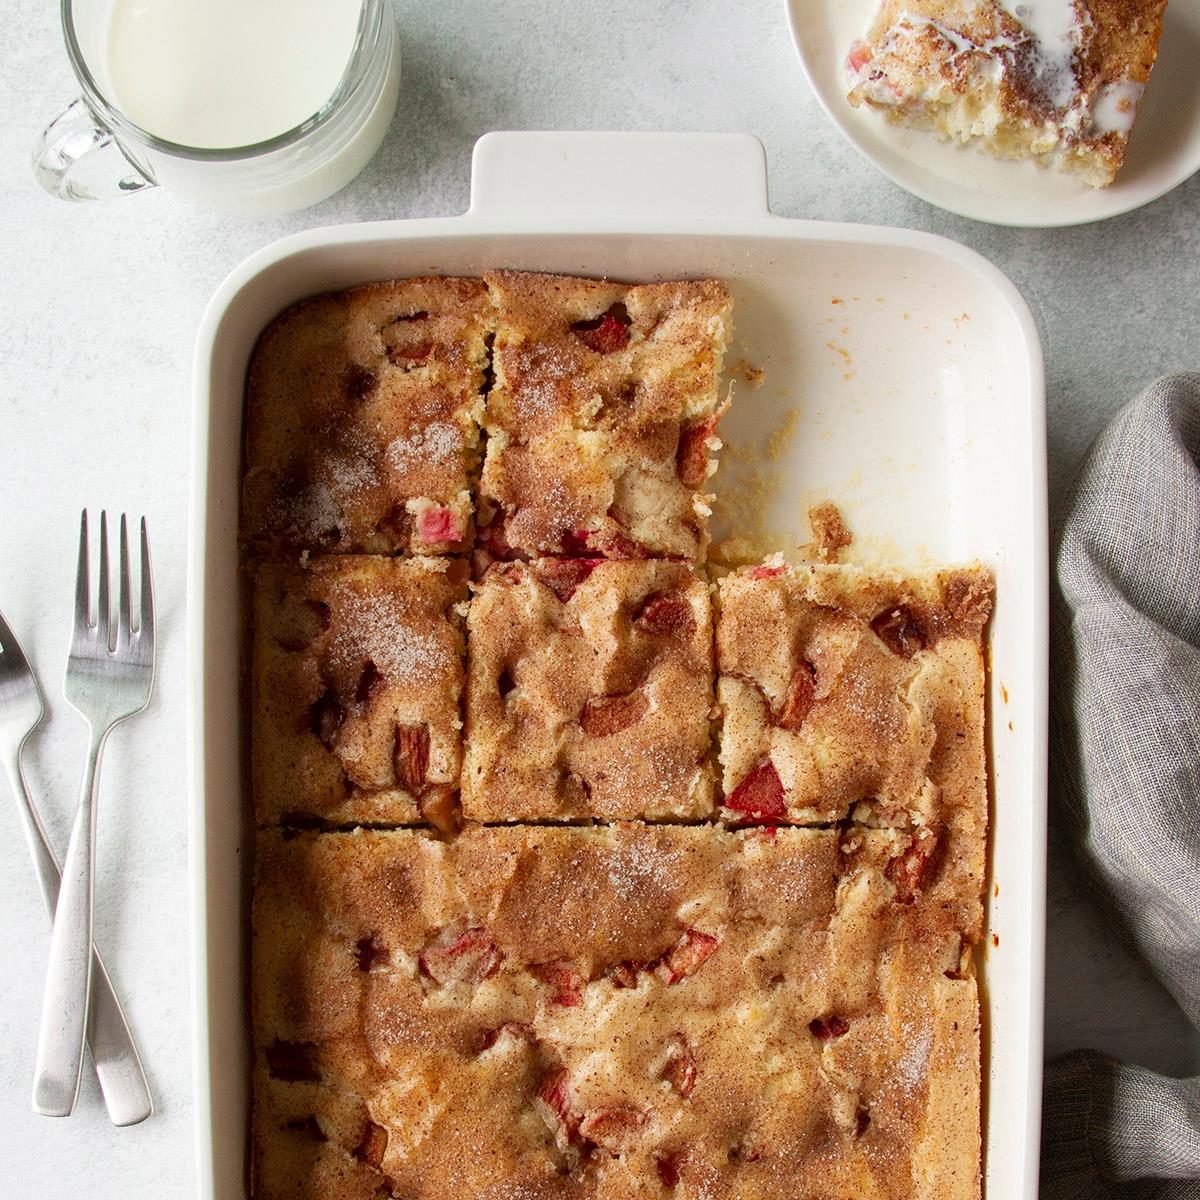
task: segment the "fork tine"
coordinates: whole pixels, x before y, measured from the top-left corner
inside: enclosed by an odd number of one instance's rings
[[[111,649],[110,630],[111,617],[109,576],[110,572],[109,559],[106,510],[102,510],[100,528],[100,557],[97,625],[97,636],[102,646]]]
[[[140,535],[141,549],[140,572],[141,599],[139,621],[139,634],[152,650],[155,628],[155,622],[152,575],[146,520],[142,516],[140,524]]]
[[[131,590],[130,563],[126,515],[122,512],[120,520],[119,549],[118,611],[117,644],[127,643],[132,632],[131,609]]]
[[[90,625],[90,606],[88,512],[86,508],[82,512],[81,519],[75,599],[74,637],[78,638],[84,635]]]

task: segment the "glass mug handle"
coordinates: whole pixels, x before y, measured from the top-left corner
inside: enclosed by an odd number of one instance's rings
[[[40,135],[33,152],[33,168],[37,179],[47,191],[61,199],[75,201],[103,199],[130,194],[157,185],[150,172],[133,161],[112,132],[94,113],[83,98],[78,98],[62,111]]]

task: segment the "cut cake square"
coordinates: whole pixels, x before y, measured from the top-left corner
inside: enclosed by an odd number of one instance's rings
[[[924,826],[931,834],[950,821],[971,829],[981,878],[987,807],[984,731],[984,666],[982,633],[991,611],[993,588],[990,574],[980,566],[909,576],[836,564],[787,565],[778,556],[761,565],[739,569],[720,580],[717,628],[718,700],[723,720],[720,737],[725,814],[739,819],[813,824],[850,820],[878,826]]]
[[[707,539],[708,498],[701,491],[713,468],[720,406],[718,380],[730,325],[730,300],[724,284],[711,280],[626,286],[616,283],[519,272],[497,272],[485,275],[497,309],[493,387],[489,394],[485,419],[488,441],[481,485],[481,541],[493,557],[593,554],[614,558],[653,557],[701,558]]]
[[[492,326],[491,302],[480,279],[419,278],[369,285],[308,300],[285,311],[262,333],[248,373],[242,536],[250,550],[277,555],[287,552],[444,554],[468,547],[474,518],[470,487],[478,462],[487,338]]]
[[[708,759],[713,698],[712,627],[708,585],[683,562],[548,559],[493,565],[476,585],[468,619],[468,663],[463,808],[466,818],[481,821],[702,817],[711,811],[714,773]]]
[[[255,581],[251,735],[253,790],[258,824],[447,821],[456,803],[461,757],[460,703],[463,679],[464,641],[459,607],[466,601],[466,564],[443,558],[398,559],[349,555],[310,559],[305,565],[260,564]]]

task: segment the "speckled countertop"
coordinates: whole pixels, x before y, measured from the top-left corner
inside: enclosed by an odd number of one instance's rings
[[[948,216],[891,185],[842,141],[807,90],[789,41],[780,0],[613,0],[603,5],[397,1],[406,69],[398,114],[380,155],[347,190],[315,209],[279,220],[237,221],[198,212],[162,192],[102,205],[67,206],[40,193],[28,168],[29,149],[39,128],[75,93],[53,7],[0,0],[0,62],[6,100],[0,132],[0,510],[0,602],[48,684],[52,719],[27,756],[28,772],[51,828],[61,840],[76,787],[84,727],[61,698],[78,509],[84,504],[147,512],[152,522],[161,631],[160,684],[149,714],[115,734],[104,776],[97,933],[135,1026],[159,1107],[155,1118],[134,1130],[113,1130],[90,1079],[70,1122],[34,1117],[28,1103],[47,929],[11,805],[0,798],[0,1191],[15,1198],[118,1197],[129,1200],[193,1194],[192,1153],[183,624],[190,354],[198,317],[215,285],[249,252],[286,232],[341,221],[455,214],[467,206],[471,145],[491,128],[602,128],[749,131],[767,146],[772,209],[782,215],[908,226],[947,235],[984,253],[1014,280],[1034,310],[1047,354],[1051,499],[1060,497],[1084,448],[1112,411],[1158,374],[1198,367],[1200,321],[1200,176],[1142,210],[1100,225],[1056,231],[1010,230]],[[1200,1044],[1163,991],[1121,950],[1052,835],[1047,980],[1047,1053],[1088,1044],[1174,1074],[1200,1070]]]

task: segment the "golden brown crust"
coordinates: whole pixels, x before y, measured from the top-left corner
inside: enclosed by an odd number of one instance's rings
[[[373,284],[308,300],[285,311],[265,330],[254,352],[247,384],[246,461],[242,516],[242,540],[254,551],[276,554],[288,551],[441,554],[460,550],[470,542],[472,513],[469,481],[478,457],[486,335],[493,324],[489,298],[481,280],[426,278]]]
[[[730,300],[723,284],[710,280],[629,286],[560,276],[504,271],[485,275],[499,315],[494,350],[495,384],[489,396],[485,424],[490,438],[481,487],[481,510],[489,527],[481,536],[500,558],[513,551],[530,555],[590,552],[610,557],[702,557],[706,537],[707,503],[700,490],[715,464],[719,372],[729,332]]]
[[[465,568],[447,559],[391,559],[357,556],[310,559],[306,565],[260,564],[256,575],[252,689],[252,771],[256,818],[260,825],[289,821],[411,823],[421,820],[424,802],[439,789],[457,790],[461,758],[460,709],[465,645],[456,606],[466,601]]]
[[[580,818],[699,817],[710,812],[714,778],[708,760],[712,690],[711,616],[708,586],[685,564],[661,562],[613,562],[592,559],[495,564],[476,587],[468,621],[468,671],[463,806],[469,820],[498,821]]]
[[[899,122],[935,128],[942,136],[961,142],[976,140],[999,157],[1030,157],[1073,173],[1095,186],[1110,184],[1121,166],[1141,94],[1155,61],[1166,0],[1061,0],[1064,33],[1054,29],[1053,13],[1040,34],[1036,23],[1023,24],[1017,5],[996,0],[967,4],[960,0],[882,0],[864,42],[852,47],[848,64],[851,104],[871,104]]]
[[[867,833],[872,848],[846,854],[834,830],[725,831],[720,829],[619,825],[596,829],[476,828],[450,845],[404,831],[259,837],[253,1001],[256,1055],[254,1164],[256,1197],[388,1195],[519,1195],[784,1197],[821,1194],[955,1200],[978,1195],[978,1011],[972,970],[954,935],[929,932],[913,916],[936,902],[904,905],[882,869],[889,833]]]

